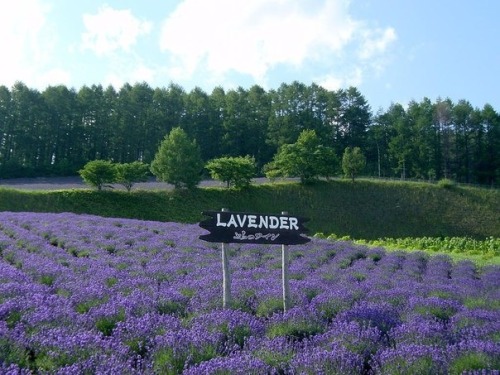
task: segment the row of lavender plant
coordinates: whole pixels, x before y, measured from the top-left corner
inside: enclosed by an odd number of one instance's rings
[[[220,247],[197,239],[204,231],[196,225],[151,222],[69,214],[0,213],[0,372],[10,374],[48,373],[67,374],[84,373],[157,374],[421,374],[500,373],[500,267],[491,266],[480,269],[471,262],[453,263],[449,258],[418,253],[386,252],[381,248],[370,248],[344,241],[329,241],[315,238],[308,244],[291,247],[290,285],[293,308],[282,314],[281,266],[280,247],[265,245],[230,245],[230,266],[232,273],[232,309],[222,310]]]

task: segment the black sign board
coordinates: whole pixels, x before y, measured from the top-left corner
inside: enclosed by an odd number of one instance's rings
[[[303,223],[309,219],[288,215],[270,215],[221,211],[207,211],[202,214],[212,218],[200,222],[199,226],[211,232],[198,238],[209,242],[230,243],[282,244],[287,245],[304,244],[311,240],[301,234],[308,232]]]

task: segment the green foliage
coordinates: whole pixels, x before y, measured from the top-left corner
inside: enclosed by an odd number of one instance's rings
[[[455,308],[450,307],[436,306],[418,305],[414,307],[414,312],[426,316],[430,316],[440,321],[447,322],[456,312]]]
[[[500,365],[500,361],[499,357],[495,358],[485,353],[477,352],[470,352],[464,354],[453,360],[449,367],[449,374],[456,375],[467,373],[470,373],[475,370],[481,373],[480,370],[493,369],[498,369]]]
[[[112,162],[104,160],[95,160],[87,163],[79,172],[80,176],[81,176],[85,183],[97,188],[100,192],[105,185],[106,184],[110,184],[116,181],[116,170],[115,166]]]
[[[90,299],[92,300],[83,301],[77,304],[75,308],[75,311],[81,314],[84,314],[88,312],[92,308],[100,305],[100,304],[104,302],[100,299]]]
[[[17,325],[16,324],[20,322],[22,318],[22,314],[18,311],[14,310],[15,311],[11,311],[7,316],[5,320],[6,323],[8,328],[13,328]]]
[[[380,370],[380,374],[385,375],[396,375],[419,374],[437,374],[442,373],[436,367],[435,363],[430,356],[424,356],[419,358],[415,359],[410,362],[405,358],[398,357],[389,362],[385,363]]]
[[[303,339],[317,334],[322,332],[324,328],[320,322],[313,319],[309,320],[305,319],[301,319],[297,321],[290,320],[286,320],[276,323],[271,324],[268,328],[266,332],[267,337],[272,338],[282,336],[286,336],[289,338],[302,340]]]
[[[40,283],[47,286],[51,287],[53,284],[55,280],[55,276],[51,275],[42,275],[40,278]]]
[[[452,189],[456,184],[453,180],[446,178],[442,178],[444,179],[440,179],[437,183],[438,186],[444,189]]]
[[[334,175],[338,164],[337,158],[333,149],[322,145],[319,138],[314,130],[303,130],[300,134],[296,143],[283,145],[274,157],[273,161],[265,166],[266,177],[273,178],[280,175],[290,177],[300,177],[302,183],[308,183],[317,180],[320,176],[330,177]]]
[[[147,341],[141,339],[135,338],[133,339],[127,340],[125,343],[130,349],[134,353],[143,357],[148,353]]]
[[[116,182],[124,186],[126,190],[130,192],[134,183],[139,182],[145,182],[148,178],[149,166],[142,162],[136,161],[131,163],[122,163],[116,164]]]
[[[189,350],[166,347],[155,352],[154,359],[154,372],[160,374],[173,375],[182,373],[187,361],[191,364],[197,364],[211,359],[217,357],[217,348],[211,344],[207,344],[200,347],[191,346]]]
[[[18,344],[9,339],[4,337],[0,337],[0,363],[4,363],[9,365],[13,363],[18,365],[22,367],[27,367],[30,363],[30,355],[27,349],[22,347]]]
[[[364,169],[366,165],[366,159],[359,147],[350,148],[352,147],[347,147],[344,152],[342,159],[342,168],[345,176],[350,178],[354,182],[356,176],[360,174]]]
[[[246,339],[251,336],[252,332],[252,330],[249,326],[243,325],[237,325],[230,330],[227,328],[223,331],[226,335],[230,337],[232,341],[236,344],[241,348],[243,348]]]
[[[286,368],[288,364],[294,356],[295,352],[291,349],[274,350],[266,349],[259,349],[253,353],[254,355],[268,365],[276,368],[282,371],[277,373],[285,373],[284,369]]]
[[[225,182],[226,182],[227,187],[233,186],[239,189],[240,188],[248,187],[252,179],[255,175],[256,170],[255,159],[247,155],[244,157],[223,157],[210,160],[205,166],[209,171],[212,178]]]
[[[117,284],[118,280],[116,277],[110,277],[105,280],[105,282],[106,286],[110,288]]]
[[[186,303],[184,302],[168,300],[162,300],[157,303],[156,309],[158,313],[162,315],[167,314],[169,314],[179,316],[185,316],[186,314]]]
[[[173,375],[182,373],[186,359],[188,359],[184,356],[181,356],[175,352],[173,348],[166,348],[156,352],[155,355],[154,367],[155,373],[162,373],[168,375]]]
[[[95,325],[97,329],[98,330],[105,336],[110,336],[113,330],[116,326],[118,322],[123,321],[125,318],[125,313],[122,311],[114,315],[104,316],[97,319]]]
[[[335,298],[331,297],[326,301],[318,305],[318,311],[321,315],[321,317],[328,320],[328,321],[332,321],[339,312],[351,307],[352,303],[353,303],[352,298],[339,298],[341,297]]]
[[[256,311],[256,315],[260,317],[269,316],[277,312],[279,312],[283,311],[283,300],[279,298],[268,298],[270,299],[263,300],[257,307]]]
[[[319,145],[314,152],[315,161],[316,165],[316,169],[318,176],[325,177],[327,180],[337,175],[339,168],[339,161],[334,149],[330,147]]]
[[[500,239],[491,236],[482,240],[466,237],[427,237],[385,238],[369,241],[362,241],[365,243],[376,246],[381,246],[394,249],[417,250],[424,250],[433,252],[442,251],[450,253],[469,255],[480,255],[484,257],[500,257]]]
[[[52,351],[42,351],[36,355],[34,362],[33,367],[42,373],[56,372],[58,368],[64,367],[70,365],[78,360],[78,355],[72,355],[67,353],[63,353]]]
[[[203,167],[200,151],[195,141],[190,140],[184,130],[179,127],[175,128],[165,137],[160,146],[151,165],[151,171],[160,181],[164,181],[174,185],[176,189],[184,187],[191,189],[197,186],[201,179],[201,171]]]
[[[483,297],[467,296],[464,300],[463,302],[464,306],[470,309],[480,308],[486,310],[500,310],[500,299],[494,300],[487,299]]]

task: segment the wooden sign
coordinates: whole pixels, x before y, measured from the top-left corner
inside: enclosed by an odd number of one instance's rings
[[[206,211],[201,214],[212,218],[200,222],[199,226],[211,232],[198,238],[209,242],[230,243],[282,244],[287,245],[304,244],[311,240],[301,234],[308,232],[303,223],[309,219],[288,215],[270,215],[246,213],[240,213],[225,211]]]

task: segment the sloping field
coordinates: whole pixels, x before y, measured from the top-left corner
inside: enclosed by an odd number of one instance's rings
[[[86,213],[109,217],[135,218],[148,220],[196,223],[203,219],[201,211],[225,208],[235,211],[270,213],[288,212],[292,214],[311,218],[307,225],[312,233],[320,232],[363,239],[376,239],[382,237],[468,237],[483,239],[490,236],[500,237],[500,190],[458,187],[447,189],[424,183],[406,183],[363,181],[350,182],[343,179],[306,186],[296,183],[279,183],[254,185],[243,191],[211,187],[200,188],[193,191],[149,190],[138,189],[128,193],[124,191],[107,191],[101,192],[79,189],[40,191],[32,191],[13,189],[0,189],[0,211],[67,212]]]

